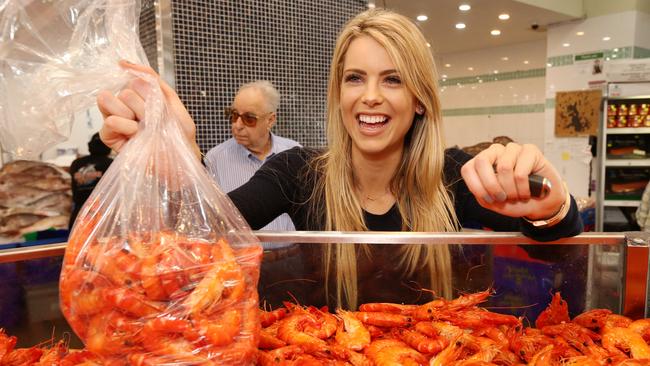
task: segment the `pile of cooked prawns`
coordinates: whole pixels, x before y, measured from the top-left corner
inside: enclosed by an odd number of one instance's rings
[[[623,366],[650,365],[650,319],[633,320],[604,309],[590,310],[570,319],[566,302],[556,293],[547,309],[540,314],[533,327],[524,327],[520,318],[488,311],[478,306],[489,298],[490,290],[464,295],[452,300],[437,299],[424,305],[408,305],[389,303],[369,303],[361,305],[358,312],[338,309],[334,314],[323,308],[286,303],[284,307],[269,311],[259,310],[260,327],[258,351],[256,355],[257,365],[452,365],[479,366],[502,365],[564,365],[568,366],[615,365]],[[0,329],[0,365],[106,365],[106,359],[87,350],[71,351],[61,342],[49,346],[15,349],[16,337],[9,337]],[[148,360],[128,356],[128,362],[120,363],[138,365],[155,364],[153,353]],[[213,360],[206,360],[195,364],[208,365],[221,364]],[[254,358],[236,360],[241,364],[253,364]],[[200,352],[200,344],[196,343],[196,354]]]
[[[591,366],[602,365],[650,365],[650,319],[633,320],[604,309],[590,310],[570,319],[567,303],[556,293],[547,309],[540,314],[533,327],[524,327],[520,318],[489,311],[478,306],[490,296],[490,289],[482,292],[462,295],[452,300],[437,299],[423,305],[407,305],[388,303],[370,303],[361,305],[358,312],[337,310],[335,315],[324,309],[286,304],[284,308],[262,313],[258,364],[265,365],[449,365],[455,366],[526,365],[544,366],[555,365]]]

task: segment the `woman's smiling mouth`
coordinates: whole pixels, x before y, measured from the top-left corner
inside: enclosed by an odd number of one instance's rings
[[[368,114],[357,114],[357,121],[358,121],[362,131],[374,132],[380,129],[386,125],[390,120],[389,116],[384,115]]]

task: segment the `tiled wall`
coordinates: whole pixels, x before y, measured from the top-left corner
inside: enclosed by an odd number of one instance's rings
[[[307,146],[321,146],[325,144],[324,126],[327,80],[330,60],[338,31],[349,18],[368,7],[364,0],[328,0],[316,2],[308,0],[278,0],[274,1],[246,0],[207,1],[203,0],[173,0],[172,5],[172,18],[175,54],[174,60],[176,89],[197,123],[197,139],[204,152],[231,136],[230,127],[223,114],[224,107],[229,106],[239,85],[257,79],[267,79],[273,82],[281,93],[281,99],[275,133],[298,141]]]
[[[139,35],[140,41],[147,57],[150,65],[154,70],[158,71],[157,45],[156,22],[156,12],[154,0],[142,0],[141,5],[139,28]]]
[[[534,144],[543,147],[543,141],[545,71],[545,40],[461,53],[441,55],[436,58],[440,76],[441,94],[447,146],[470,146],[481,142],[490,141],[497,136],[508,136],[517,142]]]

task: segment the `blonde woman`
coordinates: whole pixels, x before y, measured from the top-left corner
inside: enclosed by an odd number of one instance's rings
[[[360,13],[344,27],[337,40],[329,77],[327,127],[328,147],[323,151],[295,147],[268,161],[245,185],[228,194],[253,229],[259,229],[285,211],[291,216],[297,230],[386,231],[456,231],[466,222],[473,221],[493,230],[522,232],[538,240],[550,240],[577,234],[583,229],[576,205],[564,186],[560,175],[535,146],[514,144],[492,146],[472,159],[460,150],[444,148],[436,72],[431,53],[422,34],[410,20],[390,11],[375,9]],[[314,268],[323,281],[328,304],[353,308],[366,301],[415,301],[411,288],[416,283],[443,296],[451,296],[451,256],[446,246],[334,245],[325,246]],[[100,135],[109,146],[119,147],[138,130],[135,116],[142,114],[146,84],[136,82],[116,97],[106,92],[98,96],[98,104],[106,119]],[[170,105],[181,122],[189,138],[194,139],[193,121],[174,92],[161,81]],[[533,173],[546,177],[554,187],[545,198],[531,198],[528,176]],[[151,72],[147,67],[124,64],[128,68]]]

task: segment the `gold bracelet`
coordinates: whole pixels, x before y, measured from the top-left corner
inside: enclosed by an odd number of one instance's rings
[[[537,228],[547,228],[551,227],[555,225],[564,219],[568,213],[571,205],[571,197],[568,189],[565,182],[564,186],[566,193],[566,198],[564,202],[556,214],[551,217],[547,219],[539,220],[531,220],[525,217],[522,218]]]

